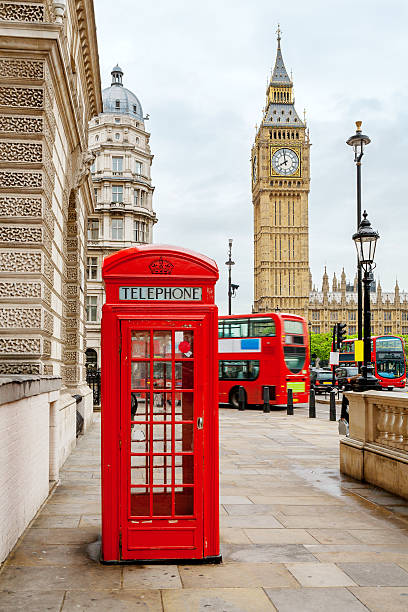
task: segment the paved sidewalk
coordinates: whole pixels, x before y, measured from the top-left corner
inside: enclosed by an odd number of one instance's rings
[[[62,470],[62,482],[3,567],[0,576],[0,611],[61,612],[88,610],[166,612],[314,612],[319,610],[357,612],[406,612],[408,608],[408,503],[394,496],[339,475],[337,423],[328,421],[327,407],[319,406],[317,419],[307,419],[307,407],[296,407],[294,417],[279,411],[266,415],[259,411],[239,412],[221,408],[221,532],[224,564],[216,566],[102,566],[86,557],[87,545],[96,539],[100,531],[99,414],[89,433],[82,439]]]

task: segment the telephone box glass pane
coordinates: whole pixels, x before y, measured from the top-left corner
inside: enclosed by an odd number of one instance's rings
[[[189,331],[175,331],[175,358],[192,358],[194,354],[194,341],[193,330]]]
[[[172,354],[172,331],[155,331],[153,340],[154,352],[154,358],[171,358]]]
[[[131,354],[132,358],[150,358],[150,331],[132,331],[132,349]]]
[[[132,362],[131,367],[131,383],[132,389],[141,388],[148,388],[150,380],[150,362]]]
[[[171,388],[172,382],[172,366],[171,362],[154,362],[153,369],[153,387],[156,388],[163,388],[161,389]]]
[[[192,515],[194,511],[194,487],[177,487],[175,490],[175,515]]]
[[[149,489],[144,487],[131,487],[130,506],[130,516],[150,516],[150,498]]]
[[[193,437],[194,439],[193,423],[179,423],[175,425],[175,452],[188,452],[193,451]]]
[[[153,487],[153,516],[172,516],[172,500],[171,487]]]
[[[194,484],[194,455],[184,455],[182,456],[175,456],[175,485],[184,484]]]
[[[153,458],[153,485],[166,484],[171,484],[172,480],[172,456],[166,455],[155,455]]]
[[[194,394],[191,392],[175,392],[175,420],[193,420],[194,408]]]
[[[149,484],[149,470],[150,460],[149,456],[131,456],[130,483],[130,485],[144,485]]]
[[[172,393],[153,393],[153,420],[158,421],[167,421],[171,420],[172,416]]]
[[[149,424],[136,424],[131,425],[131,453],[145,453],[149,452]]]
[[[172,425],[168,424],[154,424],[153,427],[153,453],[159,453],[164,452],[168,453],[172,452]]]
[[[194,388],[194,361],[186,361],[184,362],[175,362],[175,383],[177,388],[191,389]]]
[[[131,421],[147,421],[149,418],[149,403],[150,393],[132,392],[131,395]]]

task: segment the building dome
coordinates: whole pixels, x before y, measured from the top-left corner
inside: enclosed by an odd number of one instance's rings
[[[123,72],[120,66],[116,65],[111,72],[112,76],[112,82],[110,87],[106,88],[102,91],[103,109],[103,113],[122,114],[129,115],[143,122],[143,112],[141,104],[137,97],[131,91],[124,87],[122,82]]]

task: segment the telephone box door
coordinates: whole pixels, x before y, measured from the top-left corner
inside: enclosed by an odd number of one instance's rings
[[[121,531],[122,559],[203,558],[203,425],[206,388],[199,373],[208,350],[205,346],[204,320],[187,321],[160,317],[150,320],[136,318],[121,322],[122,343],[121,364]]]

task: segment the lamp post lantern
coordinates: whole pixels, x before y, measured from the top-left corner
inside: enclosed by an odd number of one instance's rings
[[[364,362],[361,371],[361,376],[354,382],[353,391],[363,391],[373,389],[381,389],[380,383],[373,374],[373,367],[371,364],[371,322],[370,299],[370,286],[373,279],[372,271],[375,267],[374,260],[376,245],[379,236],[378,232],[373,229],[367,217],[367,212],[364,211],[363,218],[356,233],[352,237],[355,242],[360,269],[364,272],[363,282],[364,286]]]
[[[362,121],[356,121],[356,133],[349,138],[346,143],[354,148],[354,160],[356,164],[357,176],[357,222],[356,227],[358,233],[361,221],[361,165],[364,152],[364,147],[371,142],[369,137],[363,134],[361,129]],[[357,317],[358,339],[362,340],[362,280],[361,267],[358,260],[357,265]]]

